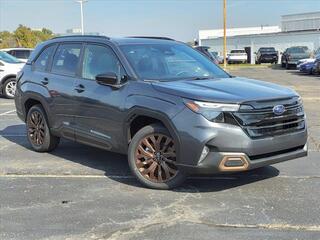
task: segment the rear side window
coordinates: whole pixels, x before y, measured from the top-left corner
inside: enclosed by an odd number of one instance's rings
[[[55,45],[53,45],[48,47],[44,50],[42,52],[37,59],[34,64],[34,70],[39,71],[45,71],[47,67],[49,60],[52,55],[55,48]]]
[[[112,50],[108,47],[97,45],[87,45],[85,48],[84,53],[82,73],[82,78],[94,80],[97,75],[107,73],[111,73],[109,72],[115,73],[122,78],[125,74],[123,69],[117,57]]]
[[[26,50],[16,50],[15,53],[15,57],[17,58],[24,59],[28,59],[31,52],[32,51]]]
[[[54,57],[53,62],[52,68],[52,72],[55,73],[68,76],[75,76],[77,71],[82,45],[83,44],[63,44],[58,47],[58,48]]]

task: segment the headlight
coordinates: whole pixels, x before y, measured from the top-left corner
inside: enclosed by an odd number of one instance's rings
[[[191,110],[202,115],[209,120],[215,122],[224,122],[224,112],[235,112],[239,110],[240,106],[239,104],[226,104],[222,103],[204,102],[199,101],[185,100],[185,105]]]

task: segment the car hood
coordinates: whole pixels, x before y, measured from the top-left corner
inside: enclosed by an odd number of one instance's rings
[[[191,99],[205,101],[235,103],[239,103],[256,100],[262,100],[284,98],[298,96],[298,94],[293,90],[271,83],[238,77],[231,78],[226,78],[203,80],[189,80],[167,81],[152,83],[153,87],[157,90],[161,92],[186,98]]]

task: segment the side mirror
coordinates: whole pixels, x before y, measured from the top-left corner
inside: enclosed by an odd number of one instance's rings
[[[106,85],[117,86],[118,84],[118,79],[117,74],[113,72],[109,72],[109,73],[98,74],[95,78],[97,83],[102,85]]]

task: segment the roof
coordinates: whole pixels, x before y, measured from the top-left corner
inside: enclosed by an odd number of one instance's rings
[[[31,48],[2,48],[4,49],[0,49],[2,51],[19,50],[35,50]]]
[[[59,36],[51,39],[51,41],[61,41],[66,40],[70,41],[79,40],[88,40],[92,41],[93,40],[106,41],[110,41],[114,43],[119,45],[128,44],[141,44],[154,43],[173,42],[174,40],[170,38],[165,37],[143,36],[138,36],[115,38],[111,38],[106,36],[88,35],[68,35],[64,36]]]

